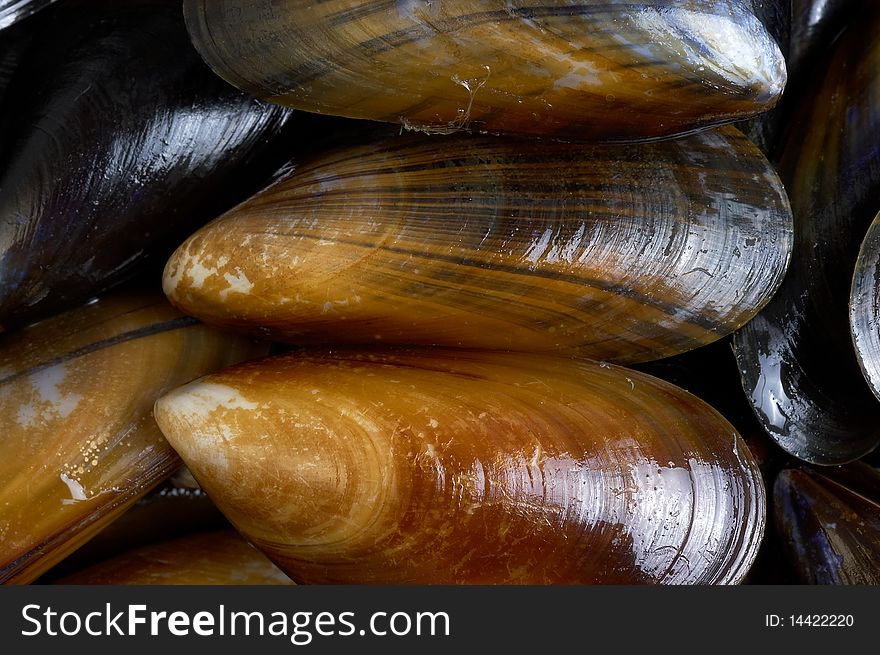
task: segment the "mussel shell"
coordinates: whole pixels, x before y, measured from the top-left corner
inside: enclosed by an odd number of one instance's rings
[[[289,137],[278,139],[292,112],[250,98],[218,79],[203,63],[189,42],[178,2],[170,0],[69,0],[41,16],[34,38],[23,55],[10,84],[0,114],[2,158],[0,162],[0,329],[23,325],[81,303],[122,280],[156,248],[165,245],[159,256],[164,259],[177,240],[256,190],[290,156]]]
[[[55,584],[76,585],[91,584],[116,585],[292,585],[292,581],[263,555],[232,530],[220,532],[202,533],[137,549],[58,580]]]
[[[774,489],[777,528],[784,540],[790,565],[804,584],[880,584],[880,471],[864,464],[856,463],[838,470],[790,469],[781,472]]]
[[[799,99],[800,112],[783,153],[780,174],[790,196],[796,226],[794,258],[780,290],[764,310],[733,337],[744,389],[766,430],[786,451],[802,459],[819,464],[841,464],[864,455],[880,443],[880,408],[864,381],[855,356],[849,325],[849,301],[853,270],[863,235],[876,214],[880,182],[880,90],[880,41],[875,37],[880,26],[880,8],[872,4],[857,15],[829,54],[828,68],[810,93]]]
[[[40,578],[39,583],[55,580],[95,565],[134,549],[191,535],[195,533],[231,529],[229,523],[203,490],[198,485],[181,487],[178,480],[179,470],[146,495],[139,499],[127,510],[74,552]],[[181,468],[192,478],[185,466]]]
[[[76,548],[179,467],[180,460],[162,436],[152,417],[152,403],[166,390],[226,365],[266,352],[266,346],[203,325],[179,313],[157,294],[132,293],[108,297],[0,339],[0,518],[0,582],[29,582]]]
[[[792,227],[787,198],[775,173],[760,153],[734,128],[724,128],[669,142],[623,146],[595,146],[477,137],[385,136],[303,161],[294,174],[260,193],[196,233],[177,250],[166,266],[163,289],[174,304],[207,322],[247,329],[294,343],[414,344],[529,351],[567,351],[595,359],[630,363],[669,356],[718,339],[744,324],[767,302],[781,280],[789,255]]]
[[[56,0],[0,0],[0,30],[15,24],[24,19],[56,2]]]
[[[714,0],[691,4],[670,0],[592,2],[559,0],[536,3],[519,0],[446,0],[434,3],[415,0],[354,5],[346,0],[320,2],[260,0],[184,0],[184,11],[194,44],[215,71],[236,86],[264,99],[307,111],[399,123],[408,128],[438,133],[467,129],[480,132],[549,135],[570,139],[628,140],[666,136],[757,114],[775,105],[787,77],[782,54],[744,0]]]
[[[860,249],[854,272],[850,303],[850,323],[855,351],[860,366],[875,396],[880,400],[880,213],[871,225]]]
[[[730,339],[726,338],[677,356],[636,365],[635,370],[660,378],[695,395],[715,409],[731,423],[742,437],[759,466],[766,485],[771,486],[782,468],[791,460],[769,437],[755,416],[750,404],[741,391],[736,360],[731,349]]]
[[[200,483],[232,523],[298,583],[736,583],[746,574],[760,542],[765,514],[763,485],[754,460],[732,426],[702,401],[662,381],[612,365],[527,354],[429,349],[368,354],[336,351],[331,355],[294,353],[228,369],[166,394],[155,406],[158,424]]]

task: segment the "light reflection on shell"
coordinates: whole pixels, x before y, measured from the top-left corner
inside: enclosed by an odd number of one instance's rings
[[[242,204],[196,233],[177,250],[166,266],[163,286],[172,303],[207,322],[249,330],[294,343],[414,344],[526,351],[566,351],[594,359],[626,363],[670,356],[719,339],[744,324],[768,301],[782,279],[791,249],[792,223],[786,195],[775,173],[757,149],[732,127],[669,142],[613,147],[462,137],[384,137],[326,153],[299,166],[294,174]]]
[[[753,561],[764,527],[764,490],[756,464],[735,430],[719,414],[693,396],[655,378],[612,366],[528,354],[432,350],[423,352],[293,354],[235,367],[177,389],[157,401],[156,418],[163,432],[225,515],[295,581],[312,583],[739,583]]]
[[[184,11],[194,44],[211,67],[232,84],[256,96],[299,109],[326,114],[395,122],[411,129],[446,133],[462,129],[494,133],[550,135],[574,139],[627,140],[671,135],[754,115],[773,106],[784,88],[787,73],[781,52],[745,2],[738,0],[603,2],[556,0],[463,0],[382,2],[238,0],[184,0]]]
[[[31,581],[84,542],[177,468],[181,462],[162,436],[152,417],[152,405],[162,392],[213,370],[267,351],[247,339],[217,331],[180,314],[156,294],[127,294],[113,296],[38,324],[22,332],[6,336],[0,343],[0,514],[0,581],[22,583]]]

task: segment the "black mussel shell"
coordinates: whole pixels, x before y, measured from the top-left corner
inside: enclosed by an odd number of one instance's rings
[[[874,5],[853,16],[850,26],[828,53],[828,67],[809,92],[797,99],[798,115],[782,155],[780,174],[790,195],[795,221],[795,245],[793,258],[782,287],[765,309],[733,337],[744,389],[765,429],[786,451],[808,462],[830,465],[856,460],[880,444],[880,407],[863,380],[850,336],[848,303],[853,269],[864,233],[876,213],[880,184],[880,67],[880,6]]]
[[[290,134],[284,130],[292,112],[248,97],[219,79],[204,65],[189,41],[177,0],[85,0],[62,3],[47,12],[14,74],[0,112],[2,159],[0,166],[0,329],[23,325],[79,303],[121,281],[158,245],[177,239],[255,191],[289,155]]]
[[[880,584],[880,471],[863,463],[856,463],[837,469],[787,469],[780,474],[775,485],[774,500],[777,529],[782,536],[789,564],[801,582],[812,584]]]

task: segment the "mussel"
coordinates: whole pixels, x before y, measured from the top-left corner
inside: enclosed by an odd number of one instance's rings
[[[863,463],[854,463],[840,469],[787,469],[780,474],[774,487],[774,500],[777,528],[783,538],[789,564],[801,582],[808,584],[880,584],[880,471]]]
[[[78,585],[89,584],[122,585],[292,585],[292,581],[263,555],[232,530],[202,533],[137,549],[58,580],[55,584]]]
[[[227,369],[168,393],[157,402],[155,416],[162,430],[204,488],[231,522],[297,583],[736,583],[742,579],[754,558],[764,528],[764,489],[755,461],[733,427],[704,402],[661,380],[611,365],[541,355],[436,349],[416,351],[293,353]]]
[[[880,6],[870,3],[857,13],[828,56],[828,67],[811,92],[799,98],[799,115],[783,152],[780,175],[787,188],[795,218],[795,256],[779,292],[765,309],[733,337],[743,386],[766,430],[785,450],[804,460],[819,464],[842,464],[864,455],[880,443],[880,406],[865,384],[856,359],[850,334],[848,305],[853,271],[862,238],[877,212],[880,189],[880,71]]]
[[[789,458],[769,438],[752,410],[751,405],[741,392],[736,361],[727,338],[677,356],[636,365],[634,369],[666,381],[691,393],[707,403],[716,410],[735,427],[759,465],[765,483],[772,485],[779,471]]]
[[[68,0],[40,16],[32,41],[21,56],[0,108],[0,290],[0,329],[20,326],[79,304],[131,275],[133,268],[157,248],[163,260],[183,236],[256,190],[290,155],[290,135],[284,131],[292,112],[254,99],[228,86],[207,68],[189,43],[177,0]]]
[[[716,340],[745,323],[767,302],[782,278],[789,255],[792,227],[787,198],[777,176],[763,157],[735,128],[725,128],[669,142],[623,146],[593,146],[485,137],[384,136],[302,161],[295,173],[252,198],[196,233],[179,248],[166,265],[163,289],[174,304],[207,322],[247,329],[296,343],[419,344],[526,351],[568,351],[596,359],[628,363],[668,356]]]
[[[584,140],[628,140],[667,136],[758,114],[776,104],[787,77],[781,52],[751,10],[748,0],[717,0],[683,3],[678,0],[596,1],[460,0],[360,3],[338,0],[320,2],[260,0],[184,0],[184,12],[194,44],[211,67],[226,80],[258,97],[306,111],[399,123],[409,129],[446,133],[463,129],[478,132],[545,135]]]
[[[0,339],[0,495],[0,582],[30,582],[101,529],[178,467],[181,461],[162,436],[151,415],[153,403],[165,391],[215,369],[266,353],[266,347],[203,325],[179,313],[156,293],[133,292],[108,297]]]

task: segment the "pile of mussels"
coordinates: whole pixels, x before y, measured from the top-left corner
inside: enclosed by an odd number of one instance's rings
[[[880,5],[856,0],[394,0],[0,0],[0,581],[82,583],[603,583],[880,582],[880,474],[870,455],[880,437]]]

